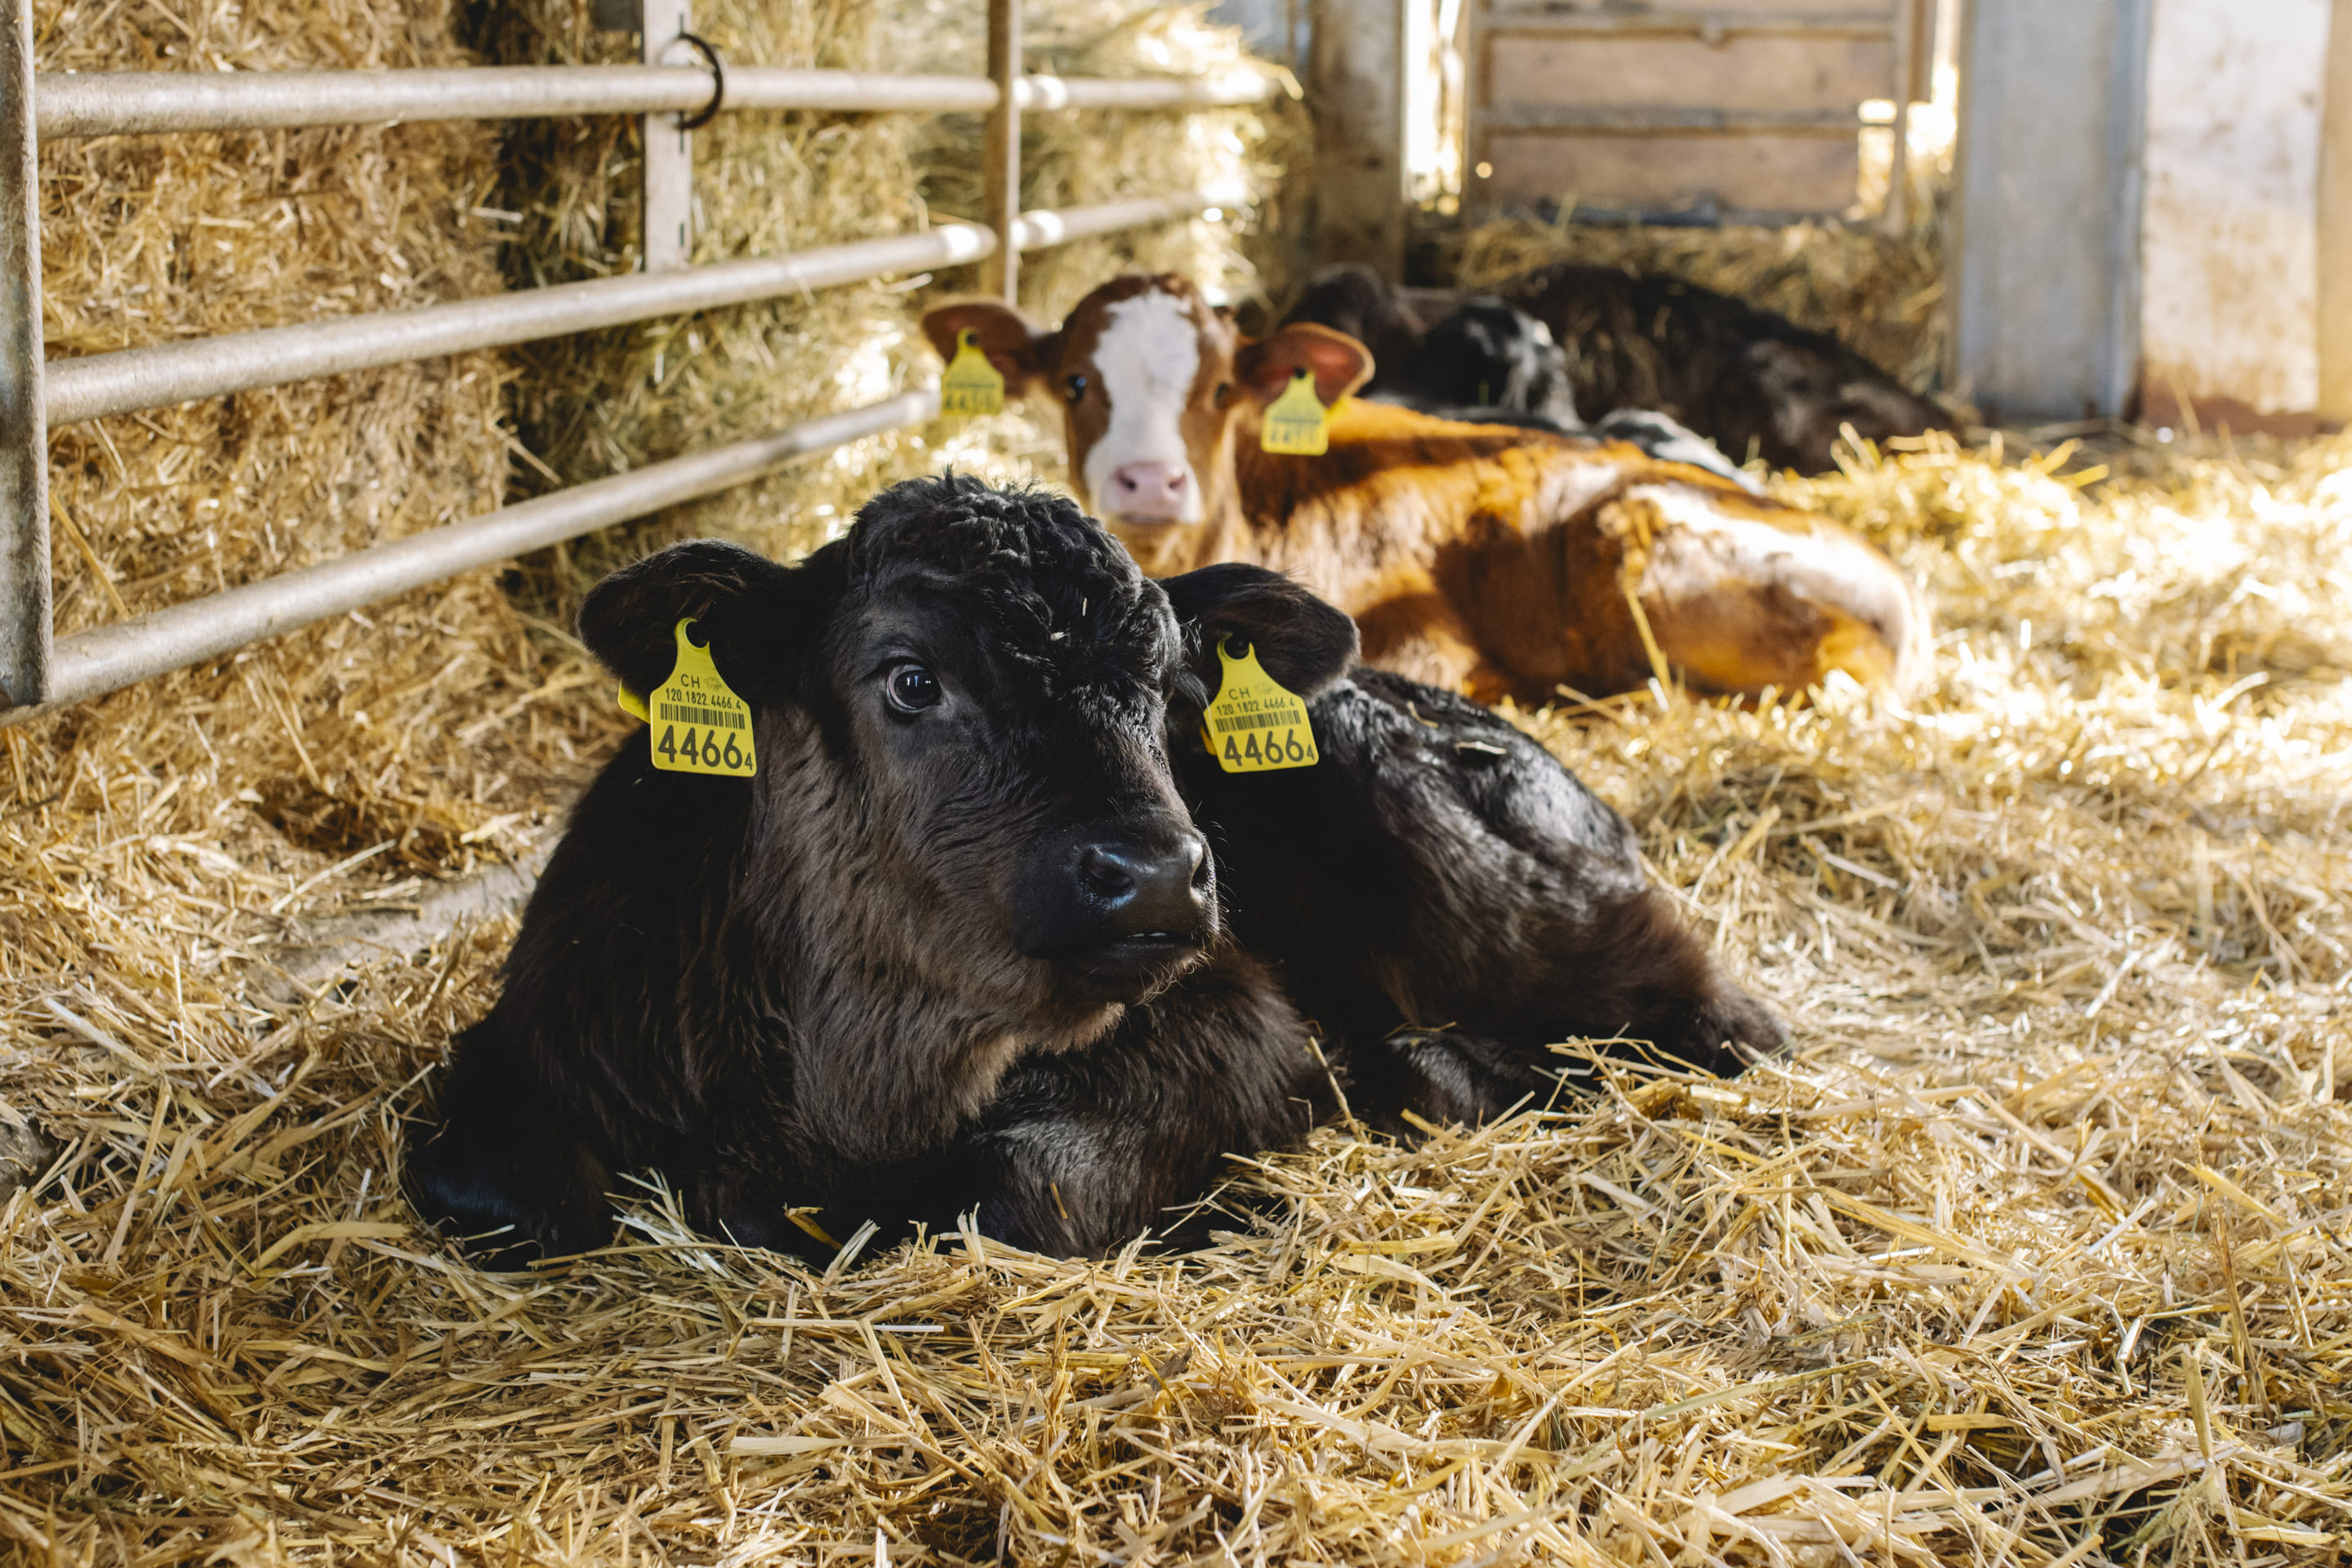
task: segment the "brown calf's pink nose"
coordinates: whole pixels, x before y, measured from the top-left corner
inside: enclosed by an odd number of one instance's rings
[[[1111,475],[1107,510],[1121,517],[1181,519],[1190,494],[1191,477],[1183,466],[1164,462],[1136,462],[1120,467]]]

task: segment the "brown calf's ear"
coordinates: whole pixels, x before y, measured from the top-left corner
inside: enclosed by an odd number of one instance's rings
[[[971,300],[944,305],[925,312],[921,321],[922,331],[943,363],[951,362],[959,349],[961,332],[971,331],[975,342],[1003,379],[1007,395],[1022,395],[1050,372],[1050,345],[1055,334],[1039,331],[1017,310],[993,300]]]
[[[1334,683],[1355,663],[1359,649],[1358,631],[1351,618],[1282,574],[1239,563],[1225,563],[1160,581],[1181,625],[1197,631],[1195,668],[1213,695],[1221,674],[1214,648],[1226,637],[1248,644],[1256,651],[1260,666],[1286,689],[1303,698],[1312,698]]]
[[[787,568],[740,546],[711,539],[676,544],[607,575],[588,593],[579,614],[581,639],[631,692],[643,699],[667,680],[677,660],[676,628],[680,619],[694,619],[693,637],[709,646],[714,664],[731,689],[750,702],[775,701],[791,689],[798,648],[807,645],[818,619],[806,568]]]
[[[1328,408],[1370,380],[1375,365],[1370,351],[1358,340],[1328,328],[1307,323],[1296,323],[1282,327],[1267,338],[1244,345],[1235,356],[1236,375],[1260,404],[1270,404],[1280,395],[1298,368],[1307,368],[1314,374],[1317,398]]]

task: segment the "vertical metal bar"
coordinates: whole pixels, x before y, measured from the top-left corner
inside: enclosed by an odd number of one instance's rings
[[[1491,187],[1479,171],[1491,168],[1486,113],[1489,74],[1486,57],[1486,15],[1488,0],[1465,0],[1463,58],[1464,125],[1461,209],[1466,219],[1485,216],[1491,208],[1487,195]]]
[[[644,268],[649,272],[671,270],[690,265],[692,233],[692,135],[679,127],[686,116],[679,113],[656,113],[644,117]],[[698,58],[678,40],[691,26],[688,0],[644,0],[640,58],[648,65],[697,63]]]
[[[0,0],[0,686],[10,707],[42,701],[49,690],[52,597],[47,508],[47,461],[44,402],[37,176],[30,0]]]
[[[1916,79],[1916,52],[1920,47],[1917,0],[1895,0],[1893,22],[1894,37],[1890,182],[1882,211],[1885,231],[1898,237],[1906,231],[1909,217],[1908,139],[1911,101]]]
[[[1021,0],[989,0],[988,39],[988,72],[998,89],[999,102],[986,121],[982,153],[986,220],[999,242],[992,256],[982,265],[982,291],[999,295],[1008,303],[1017,303],[1019,249],[1014,231],[1019,216],[1021,154],[1020,107],[1016,97],[1022,74],[1023,37]]]

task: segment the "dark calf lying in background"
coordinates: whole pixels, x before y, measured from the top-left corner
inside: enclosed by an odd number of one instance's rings
[[[1366,1115],[1486,1116],[1549,1088],[1549,1042],[1626,1030],[1727,1072],[1780,1037],[1765,1011],[1722,978],[1641,875],[1628,829],[1549,757],[1487,712],[1429,689],[1358,669],[1349,619],[1271,572],[1224,565],[1157,585],[1068,504],[951,479],[903,484],[869,503],[851,534],[790,570],[716,542],[677,546],[605,580],[583,607],[583,637],[635,691],[659,686],[674,656],[670,627],[693,616],[730,686],[752,706],[760,772],[749,780],[658,772],[635,736],[590,789],[526,914],[499,1004],[458,1042],[433,1134],[412,1144],[409,1177],[422,1212],[506,1264],[598,1245],[619,1171],[661,1169],[698,1227],[755,1245],[816,1250],[794,1207],[835,1237],[870,1218],[892,1235],[974,1210],[984,1232],[1042,1251],[1105,1252],[1204,1192],[1223,1156],[1294,1142],[1329,1094],[1282,976],[1325,1018],[1321,1032]],[[1323,763],[1280,773],[1225,776],[1200,746],[1200,714],[1222,637],[1247,639],[1270,674],[1311,700]],[[1229,931],[1219,889],[1230,876],[1248,921]]]
[[[1948,414],[1837,340],[1739,300],[1666,276],[1632,278],[1614,268],[1562,263],[1540,268],[1497,284],[1490,292],[1542,322],[1570,362],[1576,403],[1588,417],[1621,409],[1651,410],[1679,419],[1738,461],[1757,454],[1771,466],[1810,474],[1832,471],[1842,426],[1875,443],[1953,426]]]
[[[1495,297],[1394,289],[1368,267],[1351,262],[1318,271],[1282,321],[1328,326],[1370,342],[1359,327],[1374,333],[1375,373],[1361,395],[1442,418],[1524,427],[1628,442],[1651,458],[1701,468],[1760,494],[1759,483],[1705,438],[1664,415],[1648,409],[1615,408],[1590,426],[1579,416],[1569,358],[1541,321]],[[1443,313],[1424,330],[1415,309]]]
[[[1631,278],[1613,268],[1561,263],[1507,279],[1484,295],[1397,288],[1359,264],[1329,268],[1315,276],[1284,320],[1324,324],[1362,337],[1349,322],[1364,323],[1383,340],[1372,345],[1381,371],[1366,392],[1423,407],[1425,402],[1459,404],[1462,386],[1489,379],[1498,391],[1471,401],[1553,418],[1541,408],[1509,401],[1501,390],[1528,380],[1548,390],[1554,374],[1567,376],[1568,400],[1597,434],[1631,441],[1655,458],[1711,467],[1697,446],[1672,451],[1647,443],[1695,435],[1737,462],[1755,454],[1774,467],[1817,474],[1835,468],[1833,448],[1844,424],[1874,442],[1951,427],[1950,417],[1840,342],[1729,297],[1668,277]]]

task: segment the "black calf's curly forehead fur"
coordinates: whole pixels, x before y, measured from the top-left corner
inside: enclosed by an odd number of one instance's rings
[[[1040,489],[999,489],[971,477],[952,474],[904,481],[869,500],[844,542],[853,593],[911,589],[959,606],[994,653],[1039,679],[1047,697],[1120,718],[1139,718],[1180,676],[1181,631],[1162,589],[1141,573],[1119,544],[1069,500]]]

